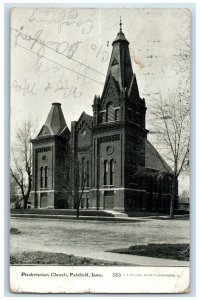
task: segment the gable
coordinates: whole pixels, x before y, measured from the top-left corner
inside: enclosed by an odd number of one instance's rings
[[[46,136],[51,134],[48,127],[45,125],[44,124],[38,135],[36,136],[39,137]]]
[[[133,74],[130,86],[128,92],[128,96],[130,101],[133,102],[135,100],[139,99],[140,95],[139,97],[139,92],[137,82],[136,76],[137,75]]]
[[[88,115],[84,112],[83,112],[78,121],[76,125],[77,139],[78,144],[78,148],[82,148],[87,147],[91,145],[91,141],[92,135],[91,129],[93,125],[93,117],[92,117]]]
[[[105,109],[106,106],[108,102],[112,102],[114,106],[118,106],[119,104],[119,98],[120,94],[119,91],[119,87],[117,86],[117,82],[116,82],[111,74],[109,74],[109,75],[106,82],[102,95],[101,100],[101,109]]]

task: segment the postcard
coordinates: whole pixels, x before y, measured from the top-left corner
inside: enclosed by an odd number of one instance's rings
[[[41,6],[28,8],[11,8],[10,13],[10,29],[11,33],[10,50],[10,160],[10,290],[15,293],[188,293],[190,289],[190,170],[189,166],[190,110],[190,10],[180,8],[166,9],[139,8],[54,8]]]

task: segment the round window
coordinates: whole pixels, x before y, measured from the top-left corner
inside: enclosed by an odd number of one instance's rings
[[[44,155],[43,154],[42,159],[45,163],[47,161],[47,157],[48,156]]]
[[[109,145],[110,146],[107,146],[106,150],[108,155],[112,154],[114,150],[114,147]]]

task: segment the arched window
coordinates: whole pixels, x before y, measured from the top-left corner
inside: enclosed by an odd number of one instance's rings
[[[108,183],[108,163],[106,159],[104,162],[104,185],[107,185]]]
[[[86,186],[89,187],[90,186],[89,181],[90,180],[89,173],[89,161],[87,161],[87,169],[86,174],[87,172],[86,176],[87,176],[86,182]]]
[[[100,112],[99,117],[99,123],[104,123],[106,118],[105,119],[106,113],[104,112]]]
[[[120,118],[120,116],[119,111],[120,113],[119,109],[115,109],[115,120],[119,120]]]
[[[41,167],[40,170],[40,188],[43,188],[43,167]]]
[[[114,161],[115,160],[111,159],[110,164],[110,185],[114,185]]]
[[[45,180],[44,187],[47,188],[48,182],[48,168],[49,167],[45,166]]]
[[[112,121],[113,121],[113,116],[114,118],[113,114],[114,112],[112,103],[109,103],[107,106],[106,116],[106,120],[107,122]]]

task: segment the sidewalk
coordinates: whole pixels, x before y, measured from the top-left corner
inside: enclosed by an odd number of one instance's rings
[[[67,215],[51,215],[33,214],[10,214],[11,218],[25,218],[32,219],[36,218],[43,219],[51,219],[51,220],[55,219],[66,220],[81,221],[92,220],[96,221],[121,222],[135,222],[150,221],[150,219],[142,217],[121,217],[95,216],[80,216],[78,220],[76,217],[77,216]]]
[[[173,220],[168,216],[153,216],[135,217],[121,216],[120,214],[112,217],[106,216],[79,216],[79,219],[75,218],[77,217],[73,215],[60,215],[34,214],[30,214],[26,213],[28,214],[10,214],[11,218],[22,218],[35,219],[33,218],[45,219],[58,220],[56,219],[63,220],[84,221],[88,220],[89,221],[94,221],[115,222],[141,222],[155,220],[169,220],[169,219]],[[190,216],[186,215],[174,215],[174,220],[188,220]]]

